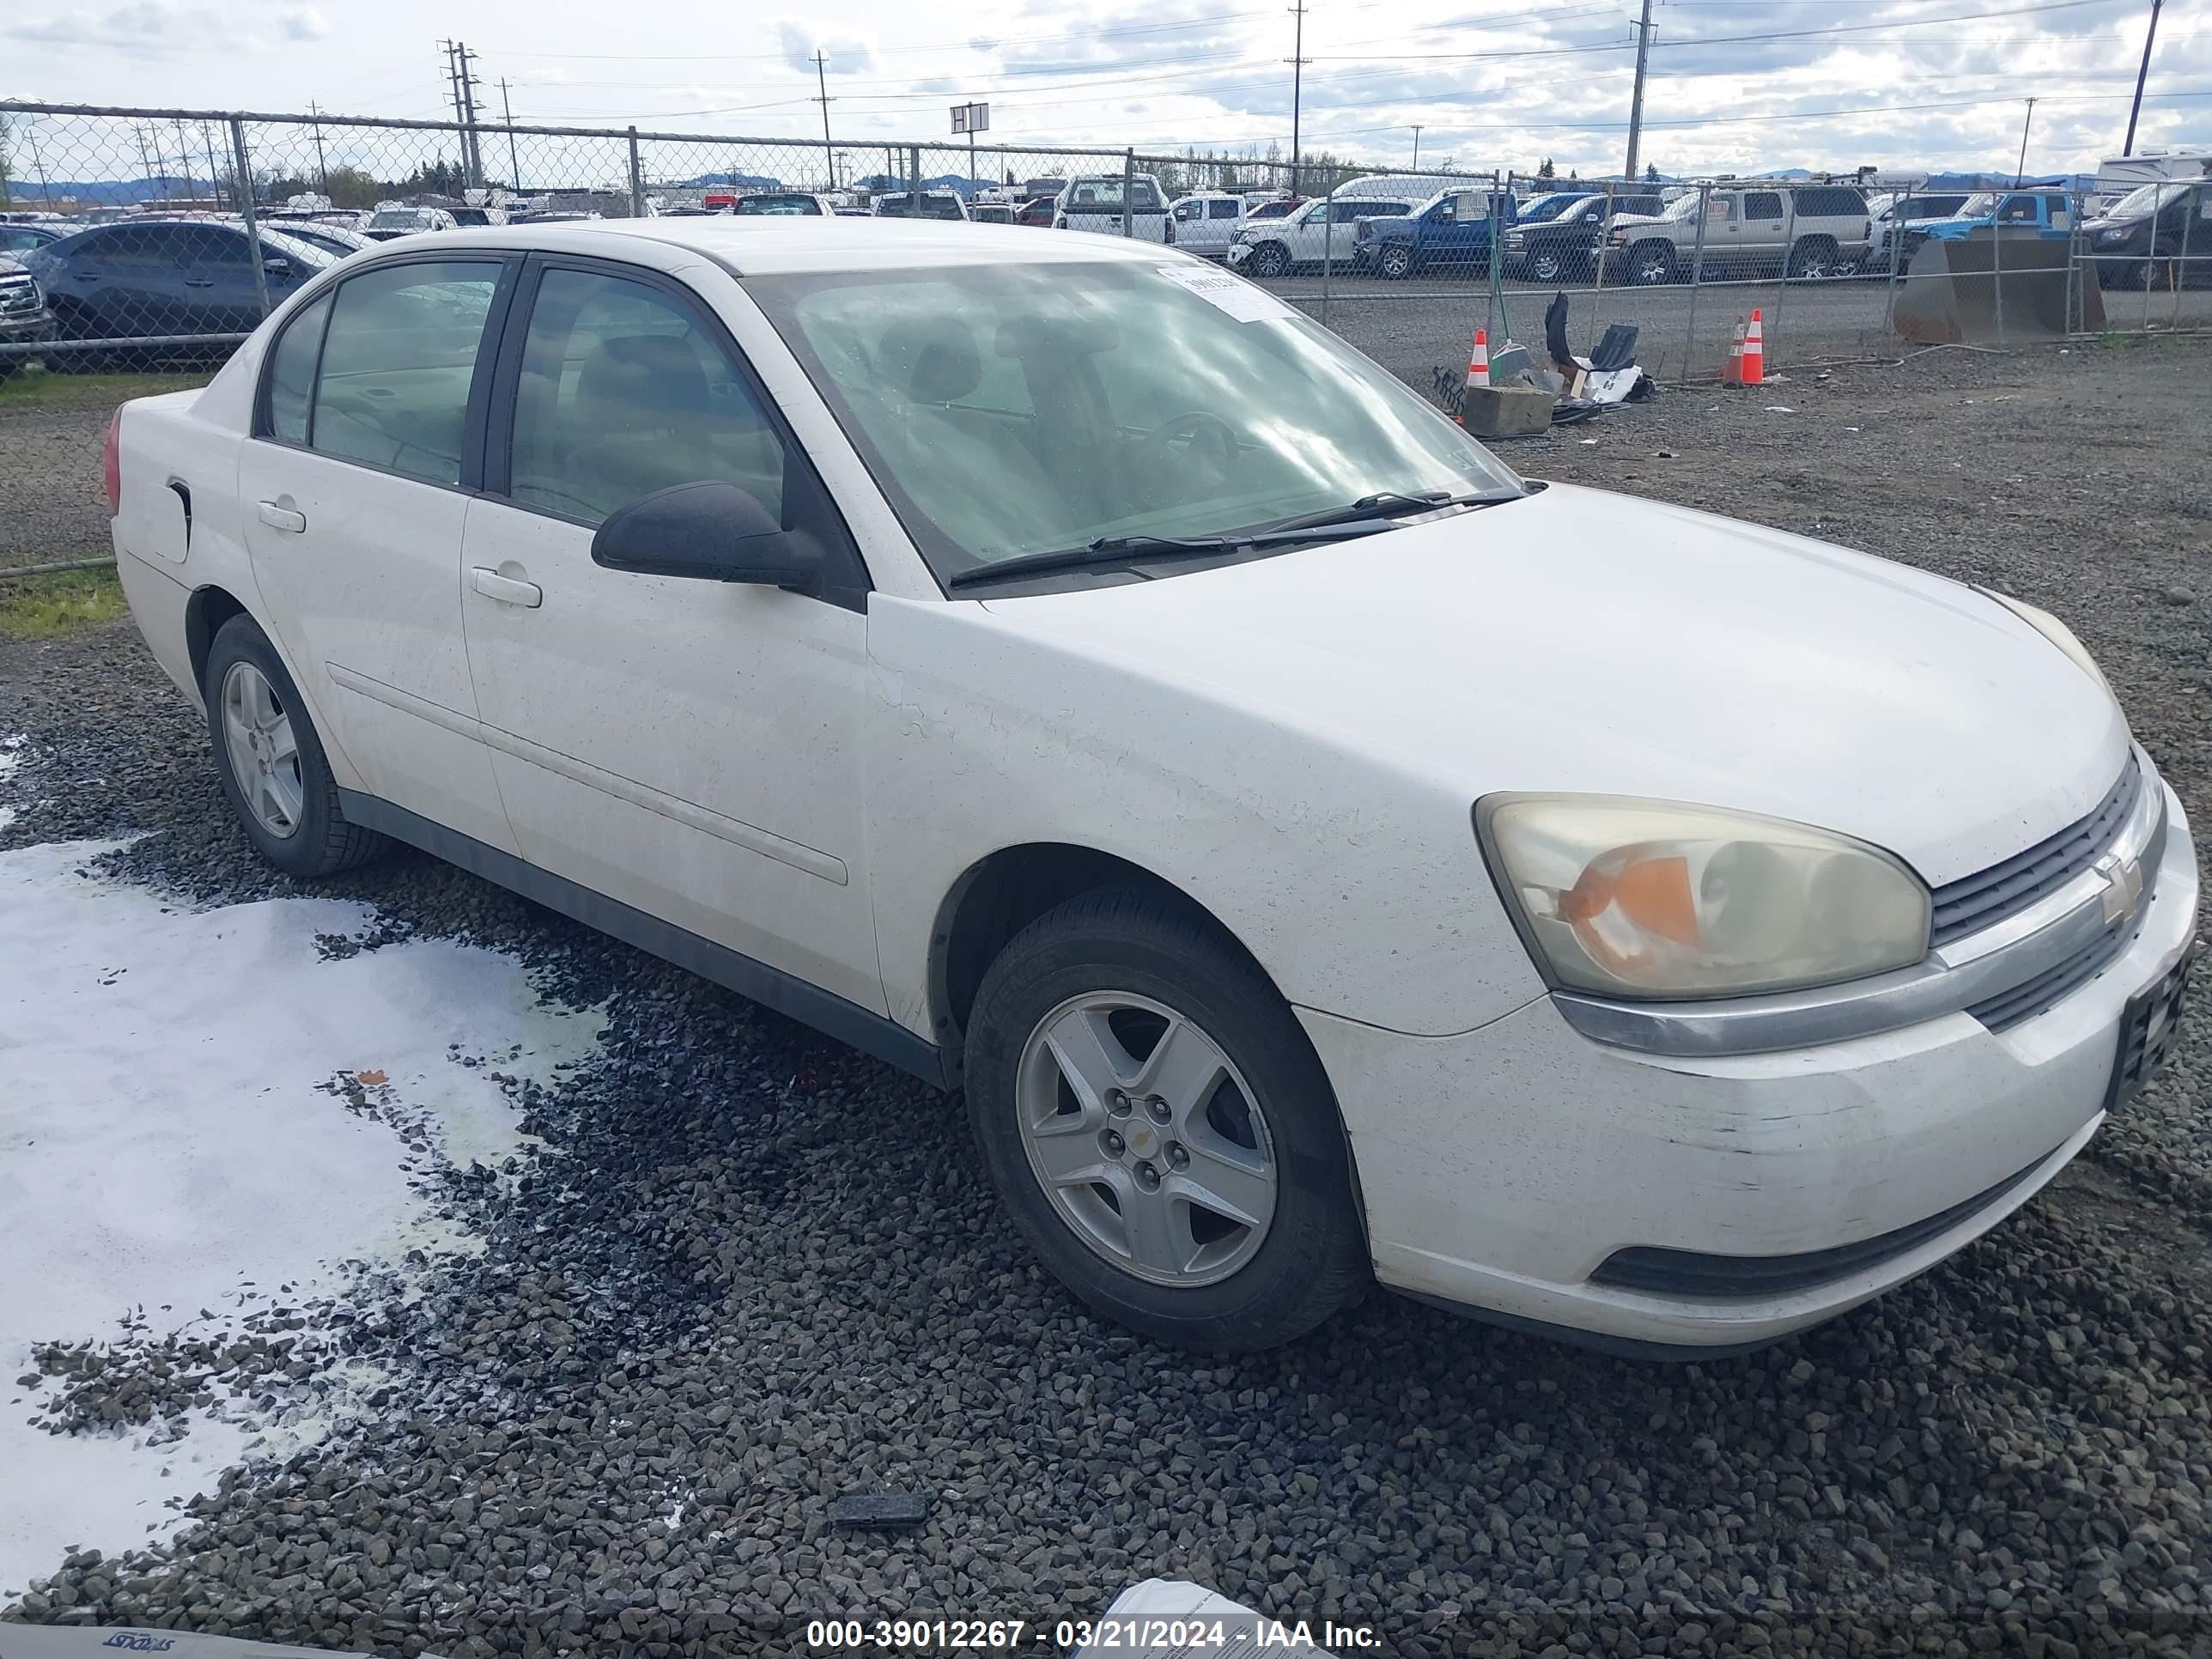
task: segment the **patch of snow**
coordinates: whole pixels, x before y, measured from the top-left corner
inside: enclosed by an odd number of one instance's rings
[[[409,939],[349,955],[326,955],[317,937],[366,932],[376,913],[360,903],[294,897],[192,912],[81,869],[112,842],[80,842],[0,852],[0,1236],[9,1243],[0,1299],[0,1601],[55,1567],[69,1547],[131,1549],[176,1530],[182,1501],[213,1487],[222,1468],[258,1455],[289,1455],[359,1413],[380,1379],[336,1368],[318,1382],[313,1407],[266,1422],[225,1408],[108,1435],[57,1435],[26,1422],[52,1391],[16,1389],[38,1344],[111,1340],[223,1330],[238,1314],[337,1294],[363,1265],[398,1271],[410,1251],[433,1255],[475,1244],[413,1184],[427,1161],[498,1165],[526,1142],[495,1072],[550,1084],[556,1066],[590,1054],[604,1018],[544,1006],[512,957],[447,942]]]

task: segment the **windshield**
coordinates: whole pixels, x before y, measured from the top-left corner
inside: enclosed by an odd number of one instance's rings
[[[1954,216],[1968,218],[1985,216],[1994,213],[2000,198],[1999,192],[1980,192],[1970,196],[1956,210],[1954,215],[1937,216]]]
[[[813,197],[806,195],[744,197],[736,203],[734,212],[740,216],[778,215],[782,216],[820,216],[820,206]]]
[[[368,228],[410,230],[427,228],[432,222],[428,215],[412,211],[380,211],[373,215],[368,222]]]
[[[1075,549],[1120,536],[1205,537],[1334,508],[1376,493],[1520,494],[1515,476],[1418,394],[1287,304],[1232,276],[1188,260],[1170,264],[1115,261],[763,276],[745,283],[823,395],[940,579],[1025,554]]]
[[[1546,222],[1558,217],[1571,206],[1587,198],[1583,193],[1566,192],[1538,197],[1522,207],[1517,216],[1519,222],[1524,223]]]
[[[2179,199],[2191,187],[2185,181],[2144,184],[2133,190],[2106,210],[2106,217],[2133,217],[2147,216]]]
[[[1698,214],[1701,196],[1695,191],[1679,198],[1666,206],[1660,216],[1668,221],[1687,221],[1694,218]]]

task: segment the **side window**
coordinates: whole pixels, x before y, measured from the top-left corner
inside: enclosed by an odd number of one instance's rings
[[[221,267],[244,270],[247,267],[246,244],[243,233],[230,232],[220,227],[200,225],[185,228],[178,238],[177,257],[181,263],[198,268]]]
[[[2035,198],[2027,195],[2014,195],[2006,198],[2000,210],[1998,217],[2002,222],[2033,222],[2036,216]]]
[[[1163,204],[1157,188],[1150,179],[1140,179],[1133,181],[1131,204],[1133,210],[1144,211],[1157,211],[1162,210]]]
[[[1748,193],[1744,198],[1743,211],[1745,221],[1751,222],[1780,220],[1785,216],[1782,196],[1778,192],[1762,191]]]
[[[177,262],[180,249],[181,228],[169,225],[118,226],[87,240],[82,255],[98,265],[140,269],[172,266]]]
[[[298,314],[286,327],[271,354],[267,373],[265,435],[289,443],[307,445],[310,439],[310,416],[316,369],[331,307],[331,299],[326,295]]]
[[[523,348],[513,428],[509,495],[514,503],[596,525],[622,507],[662,489],[706,479],[735,483],[755,495],[772,516],[782,518],[784,453],[781,441],[745,381],[690,310],[653,285],[598,272],[553,269],[540,279]]]
[[[1208,204],[1208,217],[1218,220],[1234,220],[1239,217],[1239,204],[1233,200],[1214,200]]]
[[[389,470],[432,484],[458,484],[467,405],[483,329],[501,270],[497,263],[452,261],[391,265],[356,276],[336,289],[312,404],[311,447],[320,453]]]

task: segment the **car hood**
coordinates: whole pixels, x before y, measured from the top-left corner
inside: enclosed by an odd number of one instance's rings
[[[2115,230],[2134,232],[2141,229],[2149,222],[2148,215],[2125,217],[2100,216],[2083,221],[2079,228],[2085,235]]]
[[[1500,789],[1619,793],[1730,806],[1840,830],[1896,852],[1935,885],[1987,867],[2087,815],[2122,769],[2129,740],[2124,717],[2100,687],[2012,611],[1965,586],[1890,562],[1782,532],[1607,492],[1553,484],[1523,500],[1408,526],[1378,536],[1152,580],[984,602],[994,614],[1069,657],[1183,682],[1191,694],[1308,732],[1346,757],[1412,771],[1477,797]]]
[[[1615,228],[1668,223],[1662,215],[1618,214],[1613,216],[1609,222]]]

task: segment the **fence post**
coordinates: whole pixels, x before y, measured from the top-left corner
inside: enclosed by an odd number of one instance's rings
[[[643,218],[646,215],[646,210],[638,135],[635,125],[629,127],[627,135],[629,177],[632,218]]]
[[[1605,204],[1601,211],[1592,263],[1593,295],[1591,330],[1594,346],[1602,307],[1606,267],[1611,246],[1612,223],[1617,191],[1615,182],[1609,179],[1607,184]],[[1564,281],[1568,273],[1563,269],[1560,274]]]
[[[1326,216],[1323,229],[1323,269],[1320,319],[1324,327],[1328,326],[1331,309],[1333,284],[1332,281],[1334,246],[1336,231],[1334,214],[1337,191],[1341,188],[1340,183],[1331,187],[1323,211]]]
[[[1794,255],[1796,219],[1797,215],[1796,186],[1791,185],[1787,187],[1787,198],[1782,271],[1772,307],[1772,318],[1764,329],[1765,339],[1771,343],[1778,342],[1780,331],[1778,325],[1790,279],[1790,266]],[[1773,345],[1770,343],[1765,354],[1773,356]]]
[[[908,148],[908,187],[906,211],[908,216],[923,216],[920,146],[910,144]]]
[[[1905,262],[1903,246],[1905,221],[1899,211],[1908,192],[1900,190],[1893,200],[1889,228],[1887,237],[1889,267],[1884,324],[1886,332],[1894,332],[1894,315],[1895,301]]]
[[[265,319],[271,310],[264,257],[258,237],[255,195],[241,117],[233,114],[228,119],[234,158],[234,175],[248,240],[256,295],[260,315]]]
[[[1503,342],[1510,331],[1510,319],[1505,313],[1498,236],[1498,217],[1503,200],[1510,185],[1501,185],[1498,174],[1494,171],[1487,203],[1488,217],[1484,228],[1489,245],[1486,274],[1487,280],[1486,323],[1491,337]]]
[[[2008,198],[2001,194],[1997,207],[1992,214],[1991,234],[1991,253],[1994,319],[1997,343],[2002,347],[2005,340],[2005,329],[2002,264],[2002,215],[2004,204]]]
[[[1685,348],[1686,356],[1680,380],[1686,384],[1694,360],[1695,328],[1699,293],[1702,283],[1702,264],[1707,228],[1711,187],[1709,183],[1698,185],[1698,228],[1694,241]]]
[[[1122,198],[1121,233],[1126,239],[1133,235],[1133,201],[1134,174],[1133,149],[1125,150]]]
[[[2187,282],[2191,258],[2190,252],[2195,223],[2206,212],[2208,203],[2212,203],[2212,192],[2200,187],[2193,192],[2185,192],[2182,241],[2171,267],[2173,306],[2171,328],[2179,332],[2182,320],[2180,313],[2182,292]],[[2154,224],[2153,253],[2155,257],[2156,243]]]

